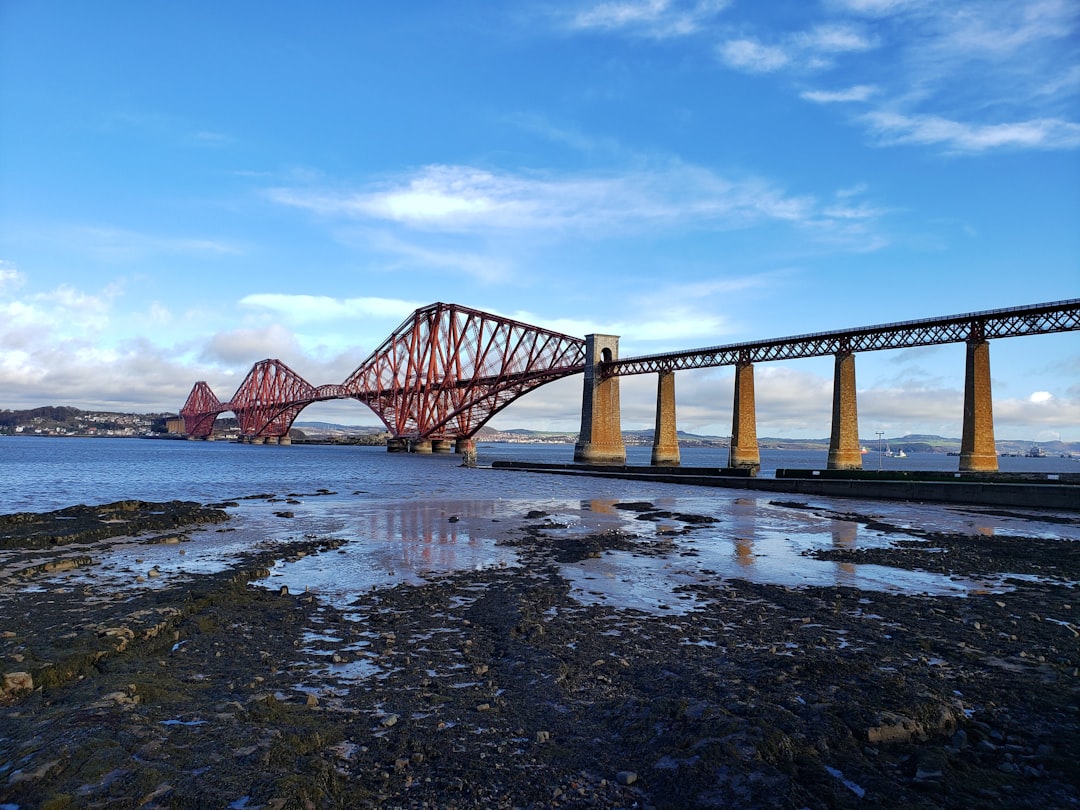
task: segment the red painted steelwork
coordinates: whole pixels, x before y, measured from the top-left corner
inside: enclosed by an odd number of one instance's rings
[[[457,305],[438,303],[419,309],[395,331],[342,385],[348,395],[365,403],[376,412],[393,435],[421,438],[472,437],[492,416],[515,399],[541,385],[584,370],[584,340]]]
[[[296,417],[303,408],[318,399],[317,389],[278,359],[266,359],[255,364],[232,398],[230,405],[237,418],[242,436],[253,438],[286,435]]]
[[[205,381],[200,381],[195,384],[179,414],[184,418],[185,433],[190,436],[204,438],[212,434],[214,422],[219,414],[230,409],[221,403]]]
[[[302,409],[313,402],[345,398],[357,399],[372,408],[394,437],[423,438],[470,438],[494,415],[520,396],[546,383],[584,370],[584,340],[457,305],[437,303],[417,310],[340,385],[314,387],[281,361],[270,359],[257,362],[229,402],[222,404],[204,382],[197,383],[181,412],[189,436],[210,436],[216,415],[230,409],[236,414],[243,438],[284,437]]]

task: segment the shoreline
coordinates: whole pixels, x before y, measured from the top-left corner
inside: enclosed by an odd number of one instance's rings
[[[521,565],[432,574],[425,585],[401,585],[358,592],[348,605],[336,606],[311,593],[285,593],[267,577],[279,560],[334,559],[350,540],[311,537],[255,544],[224,570],[134,590],[64,585],[65,572],[43,567],[77,549],[87,568],[123,535],[3,547],[42,568],[4,581],[0,644],[5,676],[24,671],[34,680],[30,692],[9,681],[0,710],[0,800],[23,807],[135,806],[350,807],[778,807],[1080,807],[1080,658],[1076,615],[1080,546],[1073,541],[943,534],[872,549],[838,548],[816,553],[837,563],[868,563],[968,577],[1011,570],[1008,592],[947,596],[896,595],[835,586],[791,587],[725,579],[674,588],[668,608],[647,612],[579,601],[561,571],[616,553],[676,560],[705,522],[642,502],[617,506],[658,527],[654,540],[612,531],[569,536],[543,511],[513,516],[499,541],[517,552]],[[150,526],[137,515],[126,527],[139,543],[184,545],[189,531],[229,532],[229,522]],[[156,505],[156,519],[184,518],[169,505]],[[43,524],[36,536],[58,537]]]

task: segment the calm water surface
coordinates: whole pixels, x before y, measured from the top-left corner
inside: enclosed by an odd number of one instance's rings
[[[1034,510],[993,510],[970,507],[800,497],[809,508],[784,507],[768,494],[670,484],[533,474],[484,468],[494,460],[571,461],[572,446],[480,444],[478,469],[462,469],[458,457],[389,454],[382,448],[303,445],[287,447],[158,440],[0,437],[0,513],[49,510],[79,503],[104,503],[121,499],[221,501],[265,494],[293,501],[244,500],[232,510],[234,532],[198,531],[182,546],[118,544],[94,568],[58,576],[59,582],[136,587],[159,587],[173,579],[220,569],[252,543],[332,536],[346,541],[339,551],[276,566],[267,586],[317,590],[324,598],[347,604],[357,591],[407,582],[424,583],[456,570],[519,565],[515,550],[501,541],[524,525],[531,510],[544,511],[553,538],[616,529],[650,544],[667,543],[669,553],[660,556],[618,551],[563,567],[579,601],[650,610],[693,610],[700,606],[678,586],[735,577],[789,585],[849,585],[869,590],[957,595],[1001,587],[1007,571],[977,582],[876,566],[817,561],[803,555],[812,549],[869,547],[915,537],[924,530],[1080,540],[1080,525],[1062,524]],[[673,540],[663,533],[680,527],[677,521],[641,521],[635,512],[615,507],[621,501],[649,501],[662,510],[712,516],[716,522]],[[779,467],[824,468],[826,452],[763,451],[763,476]],[[1067,459],[1002,458],[1003,471],[1078,472],[1080,463]],[[914,454],[905,459],[882,459],[882,467],[956,471],[958,458],[935,454]],[[685,466],[723,466],[727,451],[687,448],[682,453]],[[905,530],[885,534],[849,517],[855,513]],[[649,447],[630,447],[629,462],[648,463]],[[274,515],[285,507],[295,515],[286,521]],[[163,575],[150,580],[144,576],[151,567]],[[871,455],[864,466],[876,469],[878,457]]]
[[[12,437],[0,437],[0,513],[49,510],[80,503],[102,503],[122,499],[214,501],[263,493],[285,493],[320,489],[361,491],[372,498],[528,498],[580,492],[601,496],[636,489],[631,483],[592,479],[580,484],[564,477],[498,474],[498,483],[493,486],[490,473],[463,471],[458,456],[420,456],[387,453],[384,448],[310,445],[258,446],[219,442],[195,442],[166,440]],[[571,445],[479,444],[478,454],[481,466],[496,460],[570,462],[574,453]],[[777,467],[824,468],[827,452],[762,450],[762,476],[772,476]],[[912,454],[905,459],[882,458],[884,469],[956,471],[959,459],[941,454]],[[1001,458],[1002,471],[1080,472],[1080,462],[1057,457],[1037,459]],[[683,448],[683,466],[723,466],[728,458],[726,449]],[[647,447],[629,447],[628,463],[647,464],[652,450]],[[877,469],[878,457],[872,453],[863,460],[865,469]]]

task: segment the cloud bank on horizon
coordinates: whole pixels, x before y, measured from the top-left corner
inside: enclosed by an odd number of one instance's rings
[[[415,308],[442,299],[573,334],[618,333],[625,356],[1080,297],[1080,3],[1070,0],[835,0],[779,5],[730,0],[645,0],[416,3],[404,8],[335,5],[303,9],[197,2],[179,7],[139,4],[109,10],[51,0],[0,8],[0,409],[59,404],[132,411],[176,411],[197,379],[227,399],[256,360],[277,356],[314,383],[340,382]],[[1001,438],[1080,440],[1080,342],[1075,333],[991,343],[996,433]],[[861,432],[960,434],[963,390],[963,346],[862,354],[857,361]],[[758,366],[758,424],[761,435],[827,436],[832,364],[825,359]],[[679,428],[722,435],[730,432],[732,375],[726,368],[678,375]],[[579,379],[542,387],[498,415],[494,426],[574,430],[581,412]],[[624,426],[650,427],[656,392],[651,377],[624,381]],[[375,416],[354,402],[312,406],[301,417],[374,425]]]

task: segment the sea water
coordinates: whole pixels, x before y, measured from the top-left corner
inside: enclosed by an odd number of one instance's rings
[[[338,551],[276,565],[267,585],[315,592],[346,605],[357,591],[406,583],[421,584],[463,569],[518,566],[514,545],[503,542],[527,525],[541,524],[552,541],[599,531],[619,531],[665,553],[610,552],[562,568],[579,600],[649,610],[691,610],[698,607],[692,598],[674,596],[680,585],[737,578],[788,585],[846,585],[871,590],[959,595],[1001,587],[1008,571],[974,581],[886,567],[816,560],[809,556],[815,549],[878,547],[932,531],[1080,540],[1080,526],[1039,511],[798,496],[799,505],[774,494],[673,484],[539,474],[490,468],[492,460],[569,462],[574,449],[569,445],[479,444],[479,468],[462,468],[459,456],[391,454],[378,447],[314,445],[279,446],[157,440],[0,437],[0,513],[52,510],[79,503],[96,504],[125,499],[234,501],[230,533],[211,528],[193,531],[189,542],[177,545],[114,544],[91,571],[72,572],[59,578],[74,585],[89,576],[100,584],[154,586],[220,569],[253,544],[330,537],[344,541]],[[780,467],[823,468],[826,452],[762,450],[762,476]],[[1002,458],[1004,471],[1072,472],[1079,465],[1067,458]],[[627,502],[647,502],[666,512],[709,516],[714,521],[675,535],[684,525],[676,519],[642,520]],[[880,463],[913,470],[956,470],[958,459],[940,454],[911,454],[905,459],[882,458]],[[724,449],[684,448],[684,466],[720,467],[727,461]],[[648,463],[650,447],[629,447],[629,463]],[[898,532],[868,527],[868,523],[894,525]],[[876,469],[877,456],[864,465]]]

